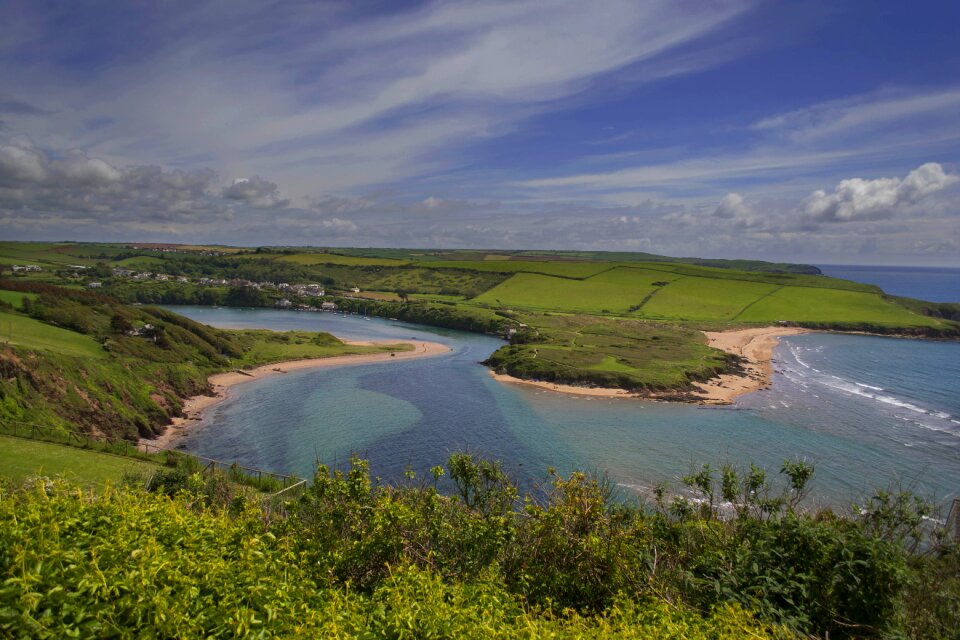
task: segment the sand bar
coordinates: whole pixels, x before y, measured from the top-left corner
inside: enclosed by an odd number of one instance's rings
[[[304,369],[348,366],[435,356],[450,352],[450,348],[440,343],[415,340],[382,340],[384,341],[343,342],[347,345],[361,346],[411,344],[414,348],[406,351],[386,352],[294,360],[263,365],[249,370],[238,370],[215,374],[207,378],[214,394],[189,397],[183,402],[182,417],[174,417],[163,434],[154,439],[141,439],[139,445],[149,444],[152,448],[171,448],[172,444],[202,419],[204,411],[228,398],[230,389],[237,385],[266,377]]]
[[[523,385],[568,394],[584,396],[612,398],[610,397],[639,397],[635,393],[619,388],[577,386],[537,380],[529,380],[518,378],[505,374],[499,374],[491,370],[489,375],[500,382]]]
[[[704,332],[708,339],[710,346],[741,357],[743,374],[723,374],[704,383],[694,383],[700,390],[697,395],[707,404],[730,404],[739,396],[768,387],[772,370],[772,362],[773,352],[781,337],[809,332],[808,329],[793,327],[765,327],[721,332]]]
[[[736,397],[768,387],[772,368],[772,355],[780,337],[805,333],[810,330],[794,327],[764,327],[722,332],[705,332],[710,346],[742,357],[742,373],[721,375],[703,383],[693,383],[698,390],[691,394],[634,393],[620,388],[590,387],[561,384],[545,381],[527,380],[491,371],[491,376],[498,381],[526,386],[573,395],[609,398],[638,398],[652,400],[687,400],[703,404],[720,405],[732,404]]]

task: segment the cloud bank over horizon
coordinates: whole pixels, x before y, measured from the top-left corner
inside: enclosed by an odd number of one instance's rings
[[[926,17],[900,11],[895,20],[856,13],[868,5],[779,7],[761,1],[683,2],[610,0],[592,8],[571,2],[416,2],[402,8],[339,2],[322,5],[237,3],[175,3],[166,7],[79,7],[0,0],[7,20],[0,33],[0,235],[7,239],[145,240],[242,244],[589,249],[801,261],[960,265],[960,69],[940,62],[960,50],[945,24],[958,10],[945,1]],[[922,33],[928,49],[898,56],[896,43]],[[857,28],[859,48],[832,35]],[[870,52],[885,56],[883,65],[869,64]]]

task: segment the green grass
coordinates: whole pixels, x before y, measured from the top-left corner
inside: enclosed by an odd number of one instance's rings
[[[60,476],[84,486],[104,486],[108,481],[116,483],[121,480],[125,473],[151,473],[158,468],[156,464],[119,456],[101,453],[63,445],[8,436],[0,435],[0,475],[19,481],[31,475]]]
[[[485,260],[479,261],[428,261],[417,265],[429,268],[438,269],[452,268],[486,272],[503,273],[515,273],[524,272],[583,279],[613,268],[616,264],[599,262],[547,261],[505,259]]]
[[[701,332],[676,325],[666,325],[645,321],[621,319],[603,319],[586,315],[556,315],[552,316],[519,316],[527,324],[537,323],[540,341],[503,347],[491,356],[489,363],[494,369],[519,377],[570,383],[653,390],[688,389],[692,380],[703,380],[727,369],[727,356],[707,346],[705,337]]]
[[[25,316],[0,311],[0,343],[6,342],[17,346],[54,352],[69,355],[102,358],[105,354],[103,348],[92,337],[50,325]]]
[[[505,282],[475,298],[475,302],[501,307],[549,310],[583,313],[626,313],[631,306],[638,305],[656,289],[654,282],[670,280],[677,276],[638,269],[625,269],[617,268],[584,280],[574,280],[530,273],[518,273]]]
[[[747,322],[773,322],[782,319],[800,322],[853,323],[867,323],[885,326],[903,326],[910,327],[939,326],[943,323],[937,319],[916,314],[876,294],[858,292],[794,287],[784,287],[765,298],[758,300],[741,314],[736,320]]]
[[[16,308],[21,307],[24,299],[29,299],[34,300],[38,297],[37,294],[31,293],[26,293],[14,291],[0,290],[0,302],[4,302],[12,305]]]
[[[282,261],[303,265],[316,265],[329,264],[353,266],[403,266],[409,263],[409,261],[386,258],[371,258],[350,256],[327,253],[302,253],[304,254],[283,255],[278,259]]]
[[[364,346],[347,345],[329,334],[300,331],[274,332],[263,330],[235,331],[244,346],[244,354],[242,358],[234,360],[234,364],[245,366],[292,360],[390,352],[397,352],[411,350],[412,346],[408,344]]]
[[[733,320],[744,307],[776,289],[776,285],[736,280],[721,281],[717,279],[693,277],[682,277],[661,288],[637,313],[645,317],[678,320],[687,320],[726,321]]]

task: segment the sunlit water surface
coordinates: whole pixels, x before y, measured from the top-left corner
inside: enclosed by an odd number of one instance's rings
[[[776,475],[785,457],[804,457],[817,467],[814,490],[819,502],[845,504],[876,488],[903,486],[943,502],[960,488],[960,344],[831,334],[808,334],[784,339],[777,351],[773,389],[745,396],[734,408],[711,408],[634,400],[575,397],[493,381],[480,362],[503,343],[495,338],[392,321],[334,314],[202,307],[172,307],[180,313],[213,326],[327,331],[349,340],[413,338],[443,342],[454,351],[434,358],[292,372],[239,385],[180,444],[190,452],[308,478],[318,461],[343,462],[354,452],[369,459],[374,473],[386,480],[399,479],[407,466],[422,473],[455,451],[465,450],[495,457],[524,482],[541,479],[549,466],[562,472],[584,468],[604,472],[626,491],[643,492],[664,479],[676,487],[678,478],[698,463],[757,463]]]

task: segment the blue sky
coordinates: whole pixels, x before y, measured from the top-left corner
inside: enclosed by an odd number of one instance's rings
[[[686,255],[823,262],[960,265],[960,7],[950,2],[542,1],[534,2],[122,2],[58,3],[0,1],[0,235],[6,238],[366,246],[607,249]]]

